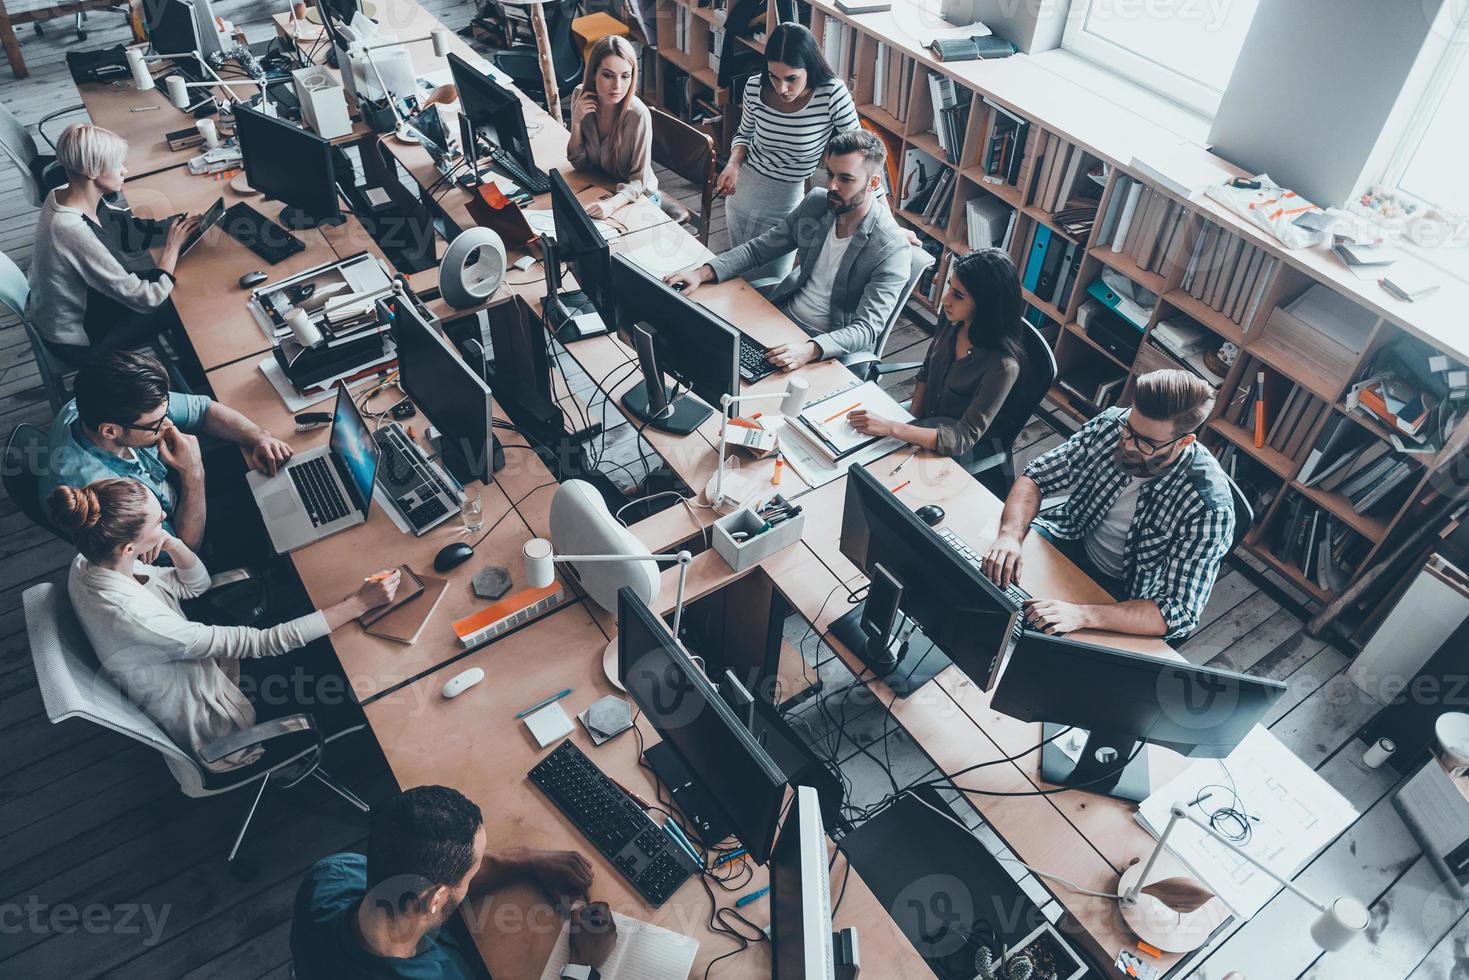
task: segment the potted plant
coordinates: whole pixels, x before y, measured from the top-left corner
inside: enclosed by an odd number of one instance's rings
[[[992,950],[983,946],[976,952],[975,967],[981,980],[1077,980],[1087,972],[1087,965],[1069,946],[1051,924],[1044,922],[1012,948],[1005,947],[997,959]]]

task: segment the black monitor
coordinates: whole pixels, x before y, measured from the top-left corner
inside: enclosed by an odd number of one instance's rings
[[[816,789],[799,785],[783,823],[769,864],[772,980],[835,980],[832,916],[827,843]]]
[[[954,662],[983,690],[991,690],[1017,637],[1020,612],[1015,603],[922,520],[864,467],[855,465],[848,469],[840,543],[841,552],[868,576],[871,583],[866,600],[832,625],[832,633],[866,662],[899,696],[906,696]]]
[[[397,348],[401,384],[404,391],[440,432],[440,447],[444,464],[462,484],[478,478],[487,484],[493,479],[495,446],[493,433],[491,389],[484,379],[418,311],[411,302],[398,301],[390,330]]]
[[[549,173],[551,188],[550,192],[555,232],[555,259],[569,264],[580,289],[576,292],[559,292],[559,271],[547,267],[548,295],[545,310],[553,326],[558,328],[558,339],[567,342],[582,339],[584,335],[571,318],[579,314],[599,313],[606,329],[614,329],[614,310],[609,249],[606,241],[559,171]]]
[[[234,118],[247,181],[254,190],[286,204],[280,215],[280,222],[290,228],[303,229],[342,223],[331,142],[290,122],[242,105],[235,105]]]
[[[342,23],[349,24],[355,14],[359,11],[360,7],[358,0],[316,0],[316,5],[324,22],[327,18],[328,12]]]
[[[459,93],[462,110],[470,119],[476,131],[513,156],[527,170],[535,170],[534,158],[521,101],[517,94],[502,85],[452,52],[447,57],[453,81]]]
[[[619,329],[629,334],[637,350],[644,380],[622,396],[621,402],[637,419],[654,428],[675,434],[689,434],[713,413],[711,409],[678,395],[676,389],[664,387],[662,378],[665,371],[683,384],[709,406],[719,406],[722,395],[738,396],[741,385],[738,371],[739,331],[725,319],[674,289],[619,254],[611,259],[612,280],[617,283],[613,318]]]
[[[1152,793],[1143,742],[1197,757],[1222,758],[1228,755],[1287,688],[1280,682],[1026,630],[992,697],[991,708],[1023,721],[1043,723],[1042,778],[1048,782],[1082,788],[1127,800],[1140,801]],[[1085,732],[1064,735],[1066,725]]]
[[[669,632],[666,626],[630,588],[622,587],[618,594],[619,681],[645,714],[649,722],[704,787],[756,864],[764,864],[769,857],[785,793],[785,776]]]
[[[145,12],[152,12],[147,21],[148,36],[155,54],[169,56],[190,54],[201,49],[192,1],[188,0],[161,0],[161,2],[149,2],[144,5]]]

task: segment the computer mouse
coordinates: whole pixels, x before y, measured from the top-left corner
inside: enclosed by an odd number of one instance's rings
[[[439,551],[434,560],[434,567],[436,571],[447,572],[458,566],[470,558],[474,553],[474,548],[465,542],[456,542],[445,547]]]
[[[944,519],[945,511],[940,506],[933,504],[929,504],[918,508],[915,512],[916,516],[931,527],[939,524]]]
[[[675,291],[682,292],[686,289],[686,283],[682,282],[672,283],[672,287]]]
[[[239,280],[239,284],[241,288],[252,288],[267,281],[270,277],[268,273],[256,270],[245,274]]]
[[[442,693],[445,698],[452,699],[477,684],[484,679],[485,673],[483,669],[475,667],[464,671],[458,674],[445,683],[442,689]]]

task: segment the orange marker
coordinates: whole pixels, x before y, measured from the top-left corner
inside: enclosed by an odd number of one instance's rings
[[[1266,429],[1265,371],[1257,372],[1254,435],[1254,448],[1261,448],[1265,445]]]
[[[777,452],[775,463],[773,476],[771,482],[773,486],[779,486],[783,473],[783,457]]]
[[[895,494],[899,492],[911,484],[911,480],[909,481],[905,481],[893,489],[891,492]]]

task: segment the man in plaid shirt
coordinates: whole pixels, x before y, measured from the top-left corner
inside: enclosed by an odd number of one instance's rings
[[[1029,599],[1025,613],[1033,626],[1054,634],[1089,628],[1180,640],[1196,628],[1234,534],[1235,514],[1227,479],[1212,454],[1197,442],[1196,432],[1213,406],[1213,389],[1187,371],[1164,370],[1137,377],[1132,407],[1109,409],[1087,423],[1064,444],[1030,462],[1007,497],[997,538],[984,559],[984,572],[1003,587],[1020,580],[1022,542],[1032,524],[1061,551],[1120,601],[1088,605],[1043,598]],[[1053,514],[1036,519],[1042,497],[1069,490],[1072,496]]]

